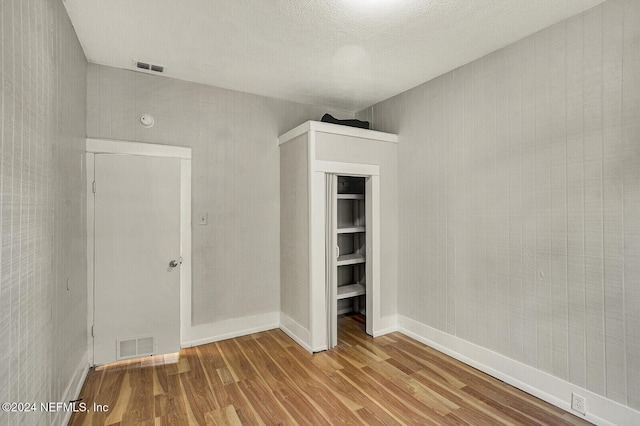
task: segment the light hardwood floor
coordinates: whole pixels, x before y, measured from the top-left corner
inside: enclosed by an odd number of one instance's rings
[[[363,317],[356,315],[339,318],[339,345],[333,350],[310,355],[278,329],[182,350],[178,355],[153,357],[103,366],[90,371],[80,396],[90,409],[88,413],[75,413],[70,425],[153,425],[294,424],[317,425],[327,424],[486,425],[579,425],[588,423],[559,409],[436,351],[399,333],[373,339],[364,333]],[[94,413],[91,409],[94,403],[109,406],[109,412]]]

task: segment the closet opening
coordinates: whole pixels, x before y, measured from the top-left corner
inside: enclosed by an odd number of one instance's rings
[[[366,197],[366,177],[339,175],[332,175],[333,182],[328,182],[332,202],[328,203],[330,210],[327,216],[333,218],[334,226],[327,227],[332,243],[329,247],[335,247],[335,255],[332,262],[328,262],[331,269],[328,275],[329,280],[328,285],[331,289],[330,296],[329,343],[329,348],[337,346],[338,328],[343,321],[339,321],[338,317],[342,315],[356,315],[358,323],[366,325],[367,290],[367,260],[366,256],[367,236]]]

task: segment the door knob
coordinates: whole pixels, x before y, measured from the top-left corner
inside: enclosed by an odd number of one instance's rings
[[[178,266],[178,264],[179,264],[177,260],[171,260],[169,264],[169,266],[173,268]]]

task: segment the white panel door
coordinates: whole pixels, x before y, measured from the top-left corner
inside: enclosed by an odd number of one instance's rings
[[[148,354],[160,354],[178,352],[180,344],[180,160],[176,158],[111,154],[95,154],[95,240],[94,321],[94,363],[97,365]]]

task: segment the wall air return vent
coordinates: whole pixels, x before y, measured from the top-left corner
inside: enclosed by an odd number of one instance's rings
[[[154,355],[156,344],[154,336],[148,336],[148,337],[125,339],[117,339],[116,344],[117,350],[116,359],[119,360],[134,358],[145,356]]]
[[[165,67],[165,66],[143,61],[133,60],[133,65],[136,70],[141,71],[139,70],[154,73],[164,73]]]

